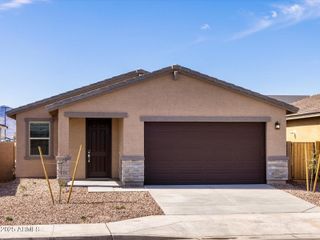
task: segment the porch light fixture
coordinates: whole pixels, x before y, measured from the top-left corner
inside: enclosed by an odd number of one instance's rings
[[[280,124],[277,120],[275,123],[275,129],[278,130],[280,129]]]

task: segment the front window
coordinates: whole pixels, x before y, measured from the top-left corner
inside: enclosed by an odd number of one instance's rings
[[[30,122],[29,125],[29,150],[30,156],[39,156],[38,146],[40,146],[42,151],[42,155],[49,156],[50,154],[50,122]]]

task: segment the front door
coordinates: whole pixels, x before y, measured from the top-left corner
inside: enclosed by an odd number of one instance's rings
[[[111,178],[111,119],[86,119],[86,160],[87,164],[86,171],[88,178]]]

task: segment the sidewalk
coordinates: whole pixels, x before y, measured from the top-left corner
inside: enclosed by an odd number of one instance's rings
[[[190,216],[182,215],[160,216],[152,216],[104,224],[54,225],[42,225],[26,227],[21,226],[7,227],[4,226],[0,227],[0,239],[16,238],[21,239],[86,239],[90,238],[95,239],[196,239],[213,239],[217,238],[230,239],[246,239],[250,238],[261,239],[320,239],[320,213],[280,213],[278,214],[242,214],[220,215],[204,215]]]

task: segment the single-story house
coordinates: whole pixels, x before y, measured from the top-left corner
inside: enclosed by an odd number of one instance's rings
[[[294,102],[291,104],[299,108],[299,112],[292,114],[287,115],[287,140],[293,142],[311,142],[320,141],[320,94],[309,96]]]
[[[11,110],[8,115],[17,120],[17,143],[16,176],[21,177],[43,177],[37,146],[41,146],[46,157],[49,175],[55,178],[60,162],[69,162],[70,156],[73,161],[70,167],[72,169],[80,145],[83,145],[76,179],[99,178],[117,178],[125,185],[162,184],[213,184],[262,183],[287,180],[288,174],[286,151],[286,114],[298,112],[298,108],[289,104],[178,65],[175,65],[151,72],[138,70],[121,75]]]

